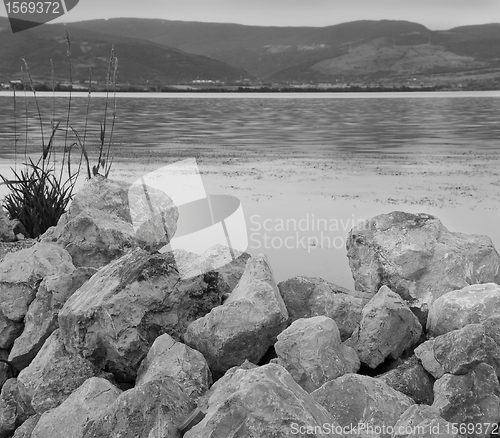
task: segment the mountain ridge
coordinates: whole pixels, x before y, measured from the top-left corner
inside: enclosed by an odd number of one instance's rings
[[[125,67],[134,71],[129,77],[136,80],[141,78],[140,70],[151,71],[149,75],[155,82],[189,80],[198,77],[217,79],[253,78],[262,82],[374,82],[386,84],[417,81],[428,84],[444,81],[490,83],[500,85],[500,23],[460,26],[447,30],[433,31],[420,24],[402,20],[363,20],[322,27],[304,27],[252,26],[230,23],[215,23],[172,21],[160,19],[114,18],[105,20],[90,20],[68,24],[69,33],[84,32],[110,41],[126,38],[125,65],[120,63],[120,70]],[[203,72],[203,67],[191,65],[185,71],[167,72],[174,65],[197,61],[206,66],[211,65],[211,69]],[[148,52],[138,60],[133,50]],[[41,27],[56,30],[56,23]],[[226,75],[222,78],[222,64],[226,66]],[[120,62],[124,57],[117,53]],[[189,58],[197,55],[204,58]]]

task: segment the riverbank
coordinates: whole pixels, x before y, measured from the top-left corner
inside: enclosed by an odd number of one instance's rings
[[[227,148],[166,148],[162,150],[147,151],[126,149],[117,150],[110,178],[132,182],[151,171],[180,160],[195,157],[208,194],[229,194],[240,199],[246,217],[250,254],[264,253],[268,256],[278,282],[295,275],[317,276],[352,289],[353,285],[345,248],[345,238],[350,229],[358,223],[371,217],[396,210],[427,213],[437,216],[449,230],[471,234],[487,234],[500,249],[500,231],[497,226],[500,210],[500,154],[466,151],[454,154],[410,153],[391,154],[387,153],[347,153],[327,151],[323,153],[287,149],[286,153],[275,148],[271,151],[258,148],[227,152]],[[4,158],[0,163],[0,172],[6,172],[13,161]],[[5,188],[0,186],[0,197],[5,196]],[[81,177],[78,187],[84,182]]]

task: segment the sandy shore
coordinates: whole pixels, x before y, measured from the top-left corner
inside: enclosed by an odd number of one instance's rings
[[[346,287],[353,288],[345,248],[345,238],[350,229],[358,222],[382,213],[398,210],[435,214],[449,230],[473,234],[485,234],[491,237],[496,247],[500,250],[500,228],[497,223],[500,216],[500,155],[489,153],[432,154],[416,153],[394,154],[310,153],[302,151],[281,151],[265,152],[262,148],[228,153],[222,150],[197,148],[188,150],[146,151],[125,150],[115,152],[121,158],[115,162],[110,177],[132,182],[141,176],[170,163],[186,158],[196,158],[208,194],[231,194],[241,200],[247,223],[250,254],[264,253],[268,256],[278,281],[297,275],[318,276]],[[5,174],[13,161],[5,158],[0,161],[0,173]],[[0,198],[5,194],[5,187],[0,187]]]

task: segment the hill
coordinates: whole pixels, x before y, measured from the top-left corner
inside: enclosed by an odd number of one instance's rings
[[[118,82],[141,84],[160,84],[177,83],[197,79],[234,80],[249,76],[249,73],[241,69],[232,67],[218,60],[200,55],[184,53],[181,50],[142,39],[113,35],[79,27],[67,26],[71,43],[71,57],[75,82],[89,80],[89,68],[92,68],[92,79],[96,81],[104,81],[106,77],[111,49],[114,44],[114,52],[119,61]],[[53,61],[55,77],[59,80],[66,81],[69,77],[69,59],[67,55],[68,48],[64,26],[55,24],[42,26],[15,34],[11,32],[7,19],[0,17],[0,36],[2,44],[0,46],[0,82],[19,78],[22,62],[21,58],[25,58],[35,79],[45,81],[51,77],[51,60]]]
[[[121,36],[129,36],[154,42],[166,47],[173,47],[186,52],[210,57],[247,71],[260,79],[286,81],[309,80],[334,80],[342,78],[372,80],[389,79],[396,80],[417,75],[480,76],[498,76],[500,72],[500,24],[492,24],[459,27],[444,31],[432,31],[419,24],[405,21],[358,21],[320,28],[310,27],[265,27],[228,24],[121,18],[116,19],[86,21],[73,24],[79,28]]]

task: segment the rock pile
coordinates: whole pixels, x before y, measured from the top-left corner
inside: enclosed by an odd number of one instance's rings
[[[374,218],[350,231],[347,247],[356,290],[348,290],[318,278],[294,277],[277,285],[266,256],[228,258],[227,249],[217,246],[203,255],[155,251],[165,242],[152,222],[134,233],[123,184],[95,178],[77,196],[68,213],[32,247],[8,254],[0,263],[0,427],[0,438],[70,438],[333,437],[488,437],[500,420],[500,257],[488,238],[451,233],[432,215],[396,212]],[[170,230],[175,229],[176,210],[169,209]],[[166,209],[170,200],[160,199]]]

